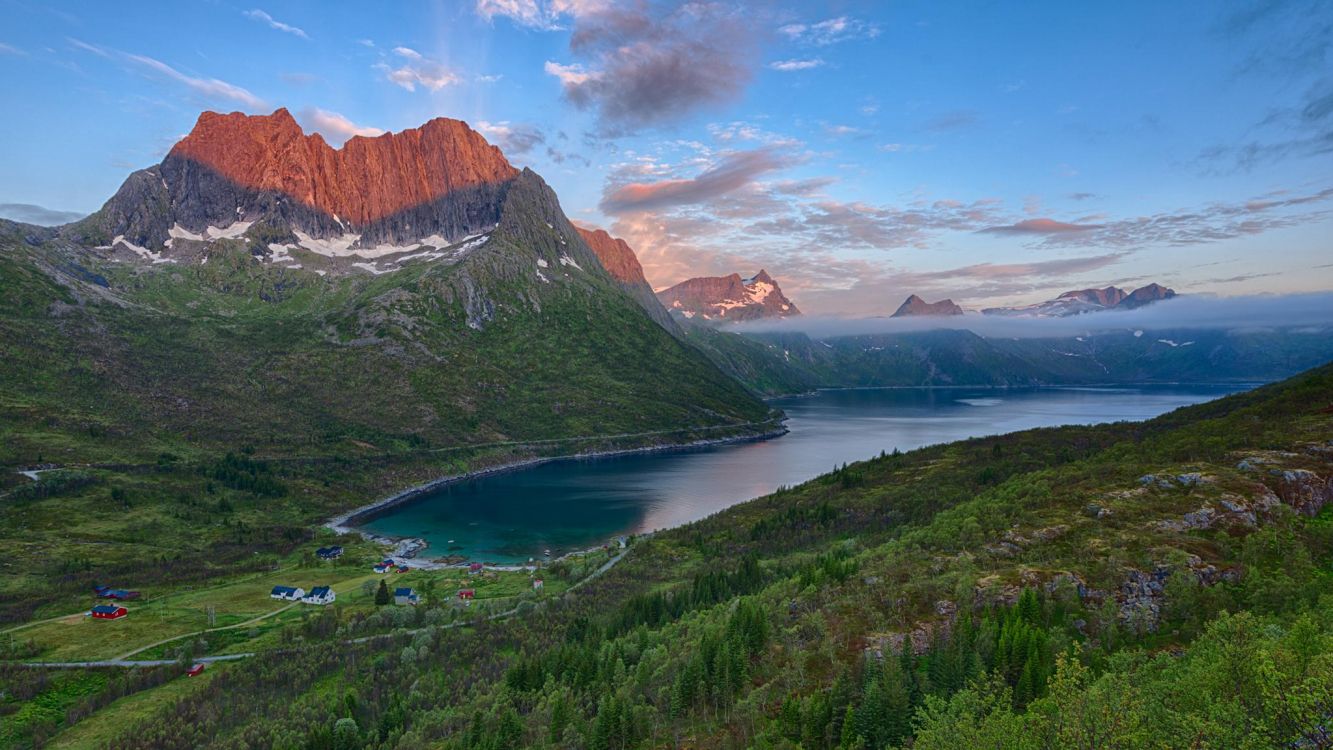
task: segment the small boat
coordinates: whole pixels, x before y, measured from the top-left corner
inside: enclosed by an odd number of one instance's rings
[[[550,557],[552,553],[550,549],[546,549],[543,554],[547,557]]]

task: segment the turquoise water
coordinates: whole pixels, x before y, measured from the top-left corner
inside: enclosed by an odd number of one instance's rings
[[[1172,385],[1135,387],[1011,389],[869,389],[830,391],[773,402],[788,414],[790,434],[776,439],[666,453],[561,461],[448,485],[363,524],[364,529],[385,535],[422,537],[431,544],[424,556],[460,555],[486,562],[514,562],[540,556],[548,548],[554,555],[603,543],[616,535],[668,528],[701,518],[734,504],[769,493],[781,485],[796,485],[838,465],[889,451],[1043,426],[1146,419],[1176,408],[1217,398],[1249,387],[1236,385]]]

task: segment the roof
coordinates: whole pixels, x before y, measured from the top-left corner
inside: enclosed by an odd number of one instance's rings
[[[124,611],[123,607],[111,605],[97,605],[92,608],[92,612],[102,614],[111,614],[120,611]]]
[[[394,596],[414,596],[414,591],[409,587],[401,587],[395,589]]]
[[[309,596],[314,597],[318,597],[326,595],[330,592],[330,586],[320,586],[310,589]]]
[[[291,593],[297,590],[295,587],[278,585],[274,586],[271,593],[277,594],[280,593]]]

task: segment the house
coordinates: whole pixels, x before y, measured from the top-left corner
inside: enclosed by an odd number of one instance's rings
[[[388,573],[392,571],[392,567],[381,562],[374,565],[372,569],[374,573],[381,574]]]
[[[336,593],[332,590],[330,586],[318,586],[311,589],[309,593],[302,597],[301,601],[308,604],[325,605],[332,603],[336,598]]]
[[[416,606],[419,602],[419,596],[411,587],[399,587],[394,589],[394,605],[411,605]]]
[[[396,572],[401,573],[405,573],[409,571],[409,567],[405,564],[401,564],[396,567]]]
[[[191,677],[196,676],[202,673],[205,669],[205,664],[201,662],[197,662],[185,673]]]
[[[127,616],[128,612],[124,607],[113,605],[96,605],[91,609],[90,614],[93,618],[100,619],[118,619]]]
[[[475,595],[475,591],[472,589],[463,589],[458,592],[458,598],[461,600],[470,600],[474,599]]]
[[[474,574],[480,572],[484,569],[484,565],[479,562],[474,562],[469,565],[469,572]]]
[[[543,579],[533,579],[533,590],[539,590],[544,587],[544,583]]]
[[[293,601],[300,600],[305,594],[305,589],[298,587],[282,586],[273,586],[270,596],[274,599]]]
[[[343,554],[343,548],[337,545],[329,547],[322,547],[316,550],[316,556],[321,559],[330,560],[336,559]]]

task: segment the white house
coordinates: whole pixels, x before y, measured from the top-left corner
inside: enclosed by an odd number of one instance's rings
[[[311,589],[309,593],[300,599],[301,601],[308,604],[326,605],[335,601],[336,597],[336,593],[328,586],[319,586]]]
[[[270,594],[271,598],[280,600],[293,601],[300,600],[305,594],[305,590],[301,587],[279,586],[274,586]]]

